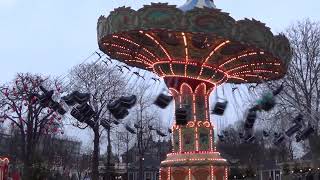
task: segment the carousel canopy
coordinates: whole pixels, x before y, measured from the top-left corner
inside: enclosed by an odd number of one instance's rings
[[[120,7],[111,12],[108,17],[101,16],[98,21],[98,40],[100,49],[112,58],[117,59],[129,65],[155,72],[162,77],[181,77],[200,80],[211,84],[218,85],[225,82],[234,83],[251,83],[277,79],[282,78],[286,72],[288,63],[291,58],[291,53],[288,39],[283,35],[273,35],[269,28],[259,21],[246,19],[237,21],[230,17],[228,13],[221,12],[219,9],[214,8],[214,2],[206,0],[189,0],[186,4],[179,8],[175,6],[161,3],[153,3],[142,8],[136,11],[128,7]]]

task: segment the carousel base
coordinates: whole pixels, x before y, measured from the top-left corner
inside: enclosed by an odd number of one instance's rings
[[[228,180],[228,169],[226,160],[220,157],[220,154],[217,152],[204,152],[206,153],[198,152],[193,152],[191,153],[172,153],[167,155],[167,159],[161,162],[160,175],[159,180]]]

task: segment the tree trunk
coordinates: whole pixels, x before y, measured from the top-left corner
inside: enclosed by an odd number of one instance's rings
[[[140,131],[139,135],[138,139],[139,138],[138,142],[139,156],[139,177],[138,175],[139,179],[143,180],[141,179],[143,179],[143,148],[142,150],[143,146],[142,131],[142,127],[140,127]]]
[[[23,162],[23,166],[24,164],[23,171],[23,176],[25,180],[32,180],[33,168],[32,169],[34,151],[34,147],[32,143],[32,126],[30,125],[28,125],[27,130],[26,137],[25,134],[23,134],[21,135],[23,146],[23,157],[24,155]]]
[[[111,180],[111,174],[110,176],[111,166],[111,155],[112,151],[111,144],[111,137],[110,133],[111,129],[110,126],[108,126],[107,131],[107,137],[108,141],[107,150],[107,180]]]
[[[319,140],[320,136],[315,134],[316,135],[311,135],[309,138],[309,142],[310,148],[312,155],[312,160],[315,162],[319,160],[320,156],[320,144]]]
[[[142,117],[143,110],[141,106],[140,111],[140,133],[138,133],[139,135],[138,140],[139,156],[139,176],[138,176],[140,180],[144,179],[143,176],[144,171],[143,168],[143,150],[144,152],[143,148],[146,148],[143,145],[143,123],[142,125],[143,115]]]
[[[24,165],[23,170],[23,179],[28,180],[32,180],[32,164],[28,155],[26,156],[25,156],[23,164]]]
[[[99,137],[100,139],[99,134],[99,127],[100,126],[96,125],[93,130],[94,132],[94,146],[92,158],[92,180],[98,180],[99,178],[99,168],[98,170],[99,164]]]

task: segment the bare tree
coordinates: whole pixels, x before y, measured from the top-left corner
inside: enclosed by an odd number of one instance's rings
[[[32,165],[34,158],[36,147],[43,134],[58,133],[60,128],[62,127],[61,116],[51,109],[41,105],[39,100],[36,95],[42,94],[40,87],[41,85],[49,89],[53,89],[58,91],[59,88],[54,86],[56,83],[48,78],[45,78],[38,75],[33,75],[28,73],[26,74],[18,74],[12,83],[1,85],[0,106],[1,111],[0,116],[1,119],[9,123],[13,127],[18,130],[17,136],[18,135],[20,142],[18,144],[23,162],[24,166],[24,179],[31,179],[32,169]]]
[[[277,161],[286,161],[290,155],[289,149],[285,146],[281,145],[282,146],[269,146],[273,141],[273,136],[271,133],[268,137],[264,137],[261,129],[257,129],[254,133],[255,139],[252,143],[248,143],[243,140],[245,139],[240,138],[239,133],[243,132],[243,122],[239,122],[234,125],[226,127],[223,132],[225,131],[223,141],[219,141],[217,147],[221,153],[231,160],[239,163],[244,166],[257,167],[267,160],[276,162]],[[237,151],[234,150],[237,149]]]
[[[307,151],[311,151],[314,157],[320,157],[319,129],[320,121],[320,46],[320,23],[311,21],[306,19],[290,26],[287,30],[286,35],[290,41],[293,54],[292,60],[289,64],[287,74],[281,81],[275,84],[283,83],[284,89],[280,95],[278,102],[278,108],[276,108],[275,114],[278,114],[280,118],[276,118],[282,120],[282,127],[287,128],[296,114],[300,113],[304,115],[304,126],[313,126],[316,132],[315,135],[309,137],[309,143],[305,146]]]
[[[99,153],[100,149],[99,147],[100,139],[102,132],[103,128],[100,128],[100,120],[103,118],[108,119],[111,126],[111,116],[107,108],[107,104],[121,95],[124,91],[124,83],[123,78],[118,72],[118,71],[105,65],[97,63],[93,63],[89,64],[82,64],[77,66],[72,69],[70,79],[70,84],[69,92],[76,90],[81,92],[90,93],[91,97],[88,104],[92,107],[95,112],[93,119],[96,125],[92,126],[85,125],[78,122],[74,123],[77,127],[84,129],[88,127],[92,129],[94,136],[93,140],[94,144],[92,159],[92,180],[98,180],[99,173],[98,169],[99,163]],[[111,149],[110,128],[107,129],[108,145],[108,162],[110,162]]]
[[[136,91],[137,95],[137,102],[135,108],[133,108],[133,112],[131,114],[132,119],[135,119],[135,126],[137,129],[137,145],[139,161],[139,179],[143,179],[143,174],[144,168],[143,161],[145,153],[150,148],[150,144],[153,140],[153,136],[155,133],[150,127],[156,128],[158,129],[157,125],[159,120],[160,120],[159,115],[155,110],[156,107],[153,104],[153,102],[150,97],[150,91],[152,90],[152,86],[146,85],[142,85],[138,87]]]

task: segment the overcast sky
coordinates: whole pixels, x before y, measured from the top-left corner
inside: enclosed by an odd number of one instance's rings
[[[130,6],[135,9],[141,8],[145,4],[149,4],[153,1],[147,0],[0,0],[0,83],[11,80],[16,72],[28,72],[39,73],[49,75],[59,75],[64,74],[73,66],[81,62],[84,58],[97,49],[96,32],[96,24],[97,20],[100,15],[108,15],[111,10],[120,6]],[[316,21],[320,21],[320,1],[316,0],[305,0],[301,1],[295,0],[216,0],[215,2],[217,7],[225,12],[229,12],[233,18],[237,20],[245,18],[254,18],[267,24],[275,34],[284,31],[286,27],[298,20],[306,18]],[[157,0],[154,2],[168,2],[171,4],[182,5],[185,0]]]

